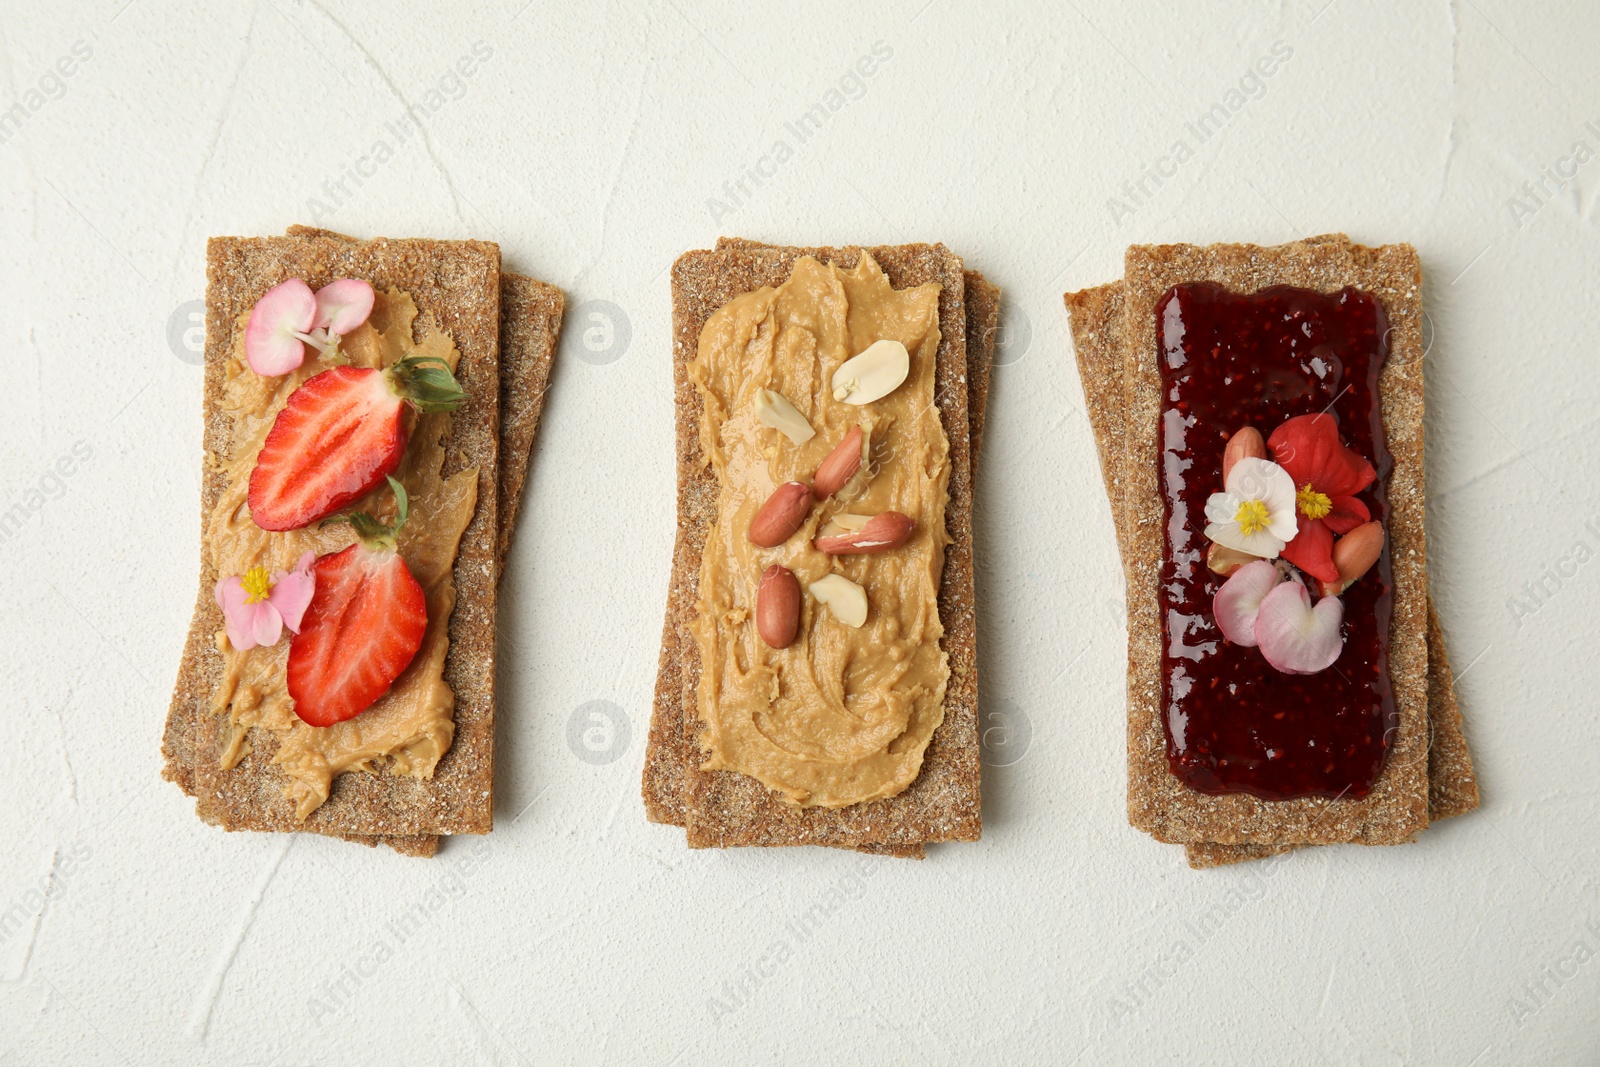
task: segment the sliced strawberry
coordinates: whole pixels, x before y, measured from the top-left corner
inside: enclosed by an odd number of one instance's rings
[[[382,696],[413,659],[422,642],[428,621],[424,592],[395,548],[395,537],[408,512],[404,490],[391,478],[401,510],[395,528],[385,527],[363,513],[349,517],[361,539],[341,551],[318,558],[315,564],[315,594],[290,645],[287,669],[287,686],[299,718],[311,726],[328,727],[358,715]]]
[[[371,492],[399,465],[409,437],[403,416],[406,403],[424,412],[454,410],[466,399],[445,363],[435,357],[409,357],[384,370],[347,366],[335,367],[311,377],[292,393],[268,433],[250,477],[248,499],[252,519],[261,529],[278,531],[300,528],[329,515]]]

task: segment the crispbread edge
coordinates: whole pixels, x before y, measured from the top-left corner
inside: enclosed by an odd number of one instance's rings
[[[1125,261],[1125,377],[1128,447],[1125,474],[1129,522],[1129,821],[1162,841],[1269,844],[1359,842],[1377,844],[1408,841],[1427,824],[1427,748],[1426,547],[1423,518],[1421,275],[1416,253],[1409,245],[1355,246],[1340,234],[1269,248],[1250,245],[1130,246]],[[1244,794],[1209,796],[1186,788],[1168,771],[1159,708],[1161,664],[1157,571],[1162,553],[1162,512],[1156,476],[1157,425],[1162,402],[1155,344],[1154,305],[1172,284],[1210,280],[1247,293],[1280,283],[1330,292],[1350,284],[1377,295],[1390,320],[1390,354],[1380,377],[1381,406],[1393,465],[1388,484],[1394,594],[1389,653],[1398,724],[1389,759],[1369,795],[1359,800],[1305,799],[1269,802]]]
[[[959,261],[941,246],[912,245],[869,250],[897,287],[940,280],[941,341],[936,389],[952,453],[951,506],[946,518],[952,537],[941,589],[941,610],[952,669],[944,722],[933,738],[918,781],[897,797],[848,809],[789,809],[753,780],[727,772],[699,772],[697,742],[687,733],[699,722],[689,701],[698,678],[698,651],[683,635],[693,607],[698,556],[715,503],[715,478],[699,461],[697,426],[701,404],[683,372],[707,316],[733,296],[786,279],[795,260],[807,253],[848,268],[858,260],[861,249],[784,249],[735,247],[685,254],[674,266],[674,368],[677,385],[680,521],[663,654],[644,787],[650,817],[669,822],[681,810],[691,847],[767,844],[881,845],[908,846],[934,841],[976,838],[981,828],[976,720],[975,638],[971,600],[970,512],[963,277]],[[671,794],[674,777],[683,781],[688,804],[676,809]],[[678,654],[669,661],[667,650],[675,645]],[[677,759],[665,756],[676,745]]]
[[[1478,807],[1480,797],[1455,693],[1445,638],[1430,596],[1428,608],[1429,697],[1428,702],[1430,743],[1428,749],[1429,802],[1428,811],[1430,823],[1464,814]],[[1189,867],[1196,869],[1224,866],[1313,846],[1289,845],[1237,845],[1202,843],[1190,843],[1184,846]]]
[[[498,402],[482,400],[486,387],[498,394],[499,256],[497,245],[476,242],[396,241],[381,239],[362,245],[320,236],[275,238],[213,238],[208,244],[206,380],[206,450],[212,456],[226,445],[227,420],[219,414],[223,369],[231,350],[235,321],[268,287],[292,275],[319,285],[335,277],[365,277],[379,286],[403,288],[450,333],[462,355],[458,376],[475,400],[456,414],[445,448],[444,475],[476,464],[479,472],[479,505],[462,539],[453,574],[457,590],[444,676],[455,694],[456,738],[430,781],[386,775],[346,774],[337,779],[330,799],[301,824],[282,793],[283,777],[269,762],[277,741],[264,731],[252,731],[254,752],[229,772],[216,768],[221,716],[203,716],[193,750],[193,783],[201,816],[227,829],[310,830],[368,836],[487,832],[492,824],[493,690]],[[207,594],[217,577],[208,553],[202,552],[201,594],[174,697],[175,709],[206,695],[220,668],[220,656],[204,637],[220,628],[219,612]],[[208,514],[223,485],[220,471],[210,462],[203,473],[202,515]]]

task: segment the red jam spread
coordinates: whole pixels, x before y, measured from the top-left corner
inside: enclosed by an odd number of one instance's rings
[[[1208,794],[1244,792],[1270,801],[1310,796],[1360,798],[1368,793],[1382,768],[1397,717],[1388,671],[1388,640],[1392,603],[1391,565],[1387,548],[1375,567],[1343,593],[1343,651],[1332,666],[1314,675],[1284,674],[1269,665],[1257,649],[1226,643],[1211,614],[1213,596],[1224,580],[1206,567],[1205,506],[1210,494],[1223,490],[1222,461],[1227,440],[1240,428],[1253,425],[1265,438],[1289,418],[1328,410],[1336,416],[1345,444],[1372,462],[1378,479],[1360,495],[1374,519],[1390,525],[1385,486],[1392,466],[1381,418],[1377,380],[1388,353],[1386,314],[1375,296],[1350,287],[1331,294],[1280,286],[1245,295],[1210,282],[1175,285],[1157,304],[1157,339],[1164,396],[1159,479],[1166,521],[1159,592],[1163,623],[1162,703],[1171,771],[1189,787]]]

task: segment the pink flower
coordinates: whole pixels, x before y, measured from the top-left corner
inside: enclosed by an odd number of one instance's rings
[[[267,291],[252,308],[246,328],[246,358],[251,369],[261,376],[278,376],[297,369],[305,360],[303,337],[312,327],[317,312],[315,295],[302,279],[291,278]]]
[[[1292,580],[1281,583],[1261,600],[1254,633],[1261,653],[1274,668],[1285,673],[1311,675],[1324,670],[1337,660],[1344,646],[1341,630],[1343,603],[1337,596],[1323,596],[1313,606],[1306,588],[1298,581]]]
[[[1213,599],[1213,617],[1226,640],[1244,647],[1254,647],[1258,644],[1255,632],[1257,620],[1262,601],[1282,580],[1282,575],[1277,565],[1267,560],[1257,560],[1240,566],[1229,579],[1219,588]]]
[[[1282,673],[1315,674],[1332,665],[1340,655],[1344,643],[1341,631],[1343,605],[1337,596],[1324,596],[1313,605],[1305,587],[1296,576],[1286,580],[1282,568],[1264,559],[1241,566],[1219,589],[1213,599],[1213,618],[1228,641],[1246,647],[1257,647],[1271,666]]]
[[[232,576],[218,580],[213,594],[224,613],[226,630],[230,643],[240,651],[274,644],[280,639],[283,627],[298,634],[302,618],[313,596],[315,584],[314,569],[315,553],[308,551],[303,554],[292,572],[280,571],[269,575],[265,567],[256,566],[241,576]]]
[[[287,374],[301,366],[305,358],[305,344],[310,344],[325,356],[337,350],[340,338],[366,321],[372,310],[376,294],[368,282],[358,279],[338,279],[313,293],[303,279],[291,278],[268,290],[251,310],[246,329],[246,358],[250,368],[263,377]]]

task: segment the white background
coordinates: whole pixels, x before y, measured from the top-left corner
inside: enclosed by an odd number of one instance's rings
[[[1033,5],[811,2],[768,15],[756,3],[365,5],[356,2],[7,1],[0,13],[0,111],[19,99],[28,114],[0,148],[1,510],[23,502],[27,521],[1,545],[0,906],[25,918],[0,944],[0,1062],[267,1064],[641,1062],[1595,1063],[1600,1057],[1596,628],[1600,597],[1600,390],[1595,369],[1600,13],[1589,3],[1321,1],[1224,5],[1068,4],[1042,22]],[[1124,246],[1141,241],[1280,241],[1331,230],[1420,248],[1433,341],[1427,364],[1431,578],[1454,660],[1485,806],[1406,847],[1311,849],[1270,867],[1197,872],[1125,823],[1121,578],[1060,294],[1119,276]],[[202,296],[204,239],[315,221],[355,234],[496,239],[509,267],[561,285],[577,309],[554,376],[502,605],[496,832],[421,861],[314,837],[224,835],[158,774],[160,727],[195,591],[201,376],[183,305]],[[983,709],[1010,715],[1009,765],[987,773],[983,842],[934,849],[926,862],[875,862],[824,850],[687,851],[680,832],[646,823],[638,792],[674,524],[668,265],[724,232],[786,243],[942,240],[1007,290],[1007,346],[995,377],[976,505]],[[788,128],[878,42],[893,53],[804,144]],[[1203,145],[1187,128],[1278,43],[1293,51]],[[783,139],[792,154],[733,202],[724,191]],[[326,191],[382,139],[393,155],[337,198]],[[1198,151],[1169,177],[1123,192],[1183,139]],[[609,702],[625,732],[583,734],[593,701]],[[447,72],[481,40],[493,54],[457,84]],[[1523,185],[1569,157],[1587,147],[1536,199]],[[92,54],[59,82],[48,74],[81,40]],[[401,944],[389,924],[418,908],[426,921]],[[395,135],[413,104],[427,137]],[[47,477],[79,441],[92,458]],[[800,938],[788,926],[815,907],[819,928]]]

